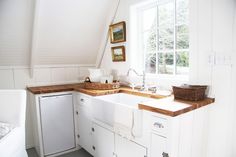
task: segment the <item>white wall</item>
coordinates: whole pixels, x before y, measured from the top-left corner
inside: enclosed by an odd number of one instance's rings
[[[211,74],[207,76],[211,71],[207,66],[207,62],[202,62],[203,58],[207,57],[204,51],[199,50],[198,73],[198,79],[202,82],[208,78],[209,81],[212,81],[212,94],[216,99],[216,103],[212,107],[209,114],[209,128],[208,149],[207,156],[211,157],[215,157],[226,156],[233,157],[234,150],[232,149],[233,143],[233,119],[235,114],[234,107],[233,98],[235,93],[232,92],[233,84],[233,74],[234,69],[230,65],[226,65],[218,64],[213,67],[212,72],[212,79],[211,78]],[[209,54],[215,53],[216,57],[227,56],[232,57],[233,47],[233,19],[235,7],[234,0],[227,0],[223,1],[219,0],[215,0],[213,1],[209,1],[208,8],[211,8],[212,18],[211,19],[207,17],[203,14],[198,17],[198,32],[202,32],[202,31],[206,25],[211,32],[212,30],[211,39],[209,42],[202,43],[202,45],[211,45],[212,50]],[[200,36],[198,36],[198,42],[206,38],[205,32]],[[206,1],[199,1],[198,6],[200,8],[206,5]],[[202,19],[209,22],[206,24],[200,22],[201,18]],[[199,49],[204,46],[198,45]],[[199,10],[200,13],[203,10]]]
[[[30,45],[31,37],[32,22],[33,12],[33,0],[1,0],[0,3],[0,66],[28,65],[29,63]]]
[[[136,69],[140,74],[142,73],[142,69],[136,65],[131,65],[131,61],[137,63],[137,59],[132,60],[133,56],[136,56],[135,52],[131,53],[131,34],[133,29],[131,27],[131,18],[130,14],[131,10],[130,9],[131,7],[147,0],[121,0],[120,3],[114,22],[114,23],[122,21],[125,21],[126,23],[127,32],[126,37],[127,42],[124,43],[110,44],[110,39],[108,42],[103,59],[102,58],[101,68],[108,70],[115,69],[119,71],[119,74],[123,76],[127,74],[128,69],[131,67]],[[178,79],[178,81],[171,79],[167,78],[157,78],[149,77],[147,82],[149,82],[152,84],[158,84],[159,86],[163,86],[164,84],[164,88],[171,88],[172,85],[177,85],[185,83],[187,79]],[[121,46],[119,45],[125,45],[126,49],[126,62],[112,62],[111,49],[111,47],[117,46]],[[141,77],[137,78],[136,79],[136,84],[140,84],[142,81],[141,82]],[[143,63],[139,63],[140,65]]]
[[[233,43],[234,48],[233,51],[234,49],[233,54],[233,61],[235,64],[236,60],[236,43],[235,45],[236,41],[236,10],[234,10],[234,31],[233,35],[234,33],[234,39],[233,41],[234,45]],[[233,93],[234,93],[233,97],[234,99],[233,104],[236,104],[236,99],[235,95],[236,91],[236,81],[233,81],[233,86],[232,84],[233,89]],[[235,134],[234,135],[233,142],[234,140],[233,149],[232,147],[233,151],[233,156],[236,156],[236,134]],[[233,75],[233,79],[231,80],[236,80],[236,68],[234,64]],[[236,131],[236,114],[234,114],[234,131],[233,129],[234,134]],[[234,105],[234,113],[236,113],[236,105]],[[236,8],[236,3],[234,5]]]
[[[97,54],[100,44],[102,38],[102,34],[113,0],[101,0],[98,2],[94,3],[94,0],[81,0],[77,1],[71,0],[59,0],[61,1],[53,0],[0,0],[0,66],[28,66],[31,62],[31,56],[33,56],[33,65],[74,64],[95,64]],[[34,39],[32,42],[32,35]]]
[[[206,119],[209,123],[208,139],[206,157],[234,157],[236,153],[236,143],[233,150],[233,143],[236,137],[233,134],[233,126],[236,113],[234,97],[235,98],[235,82],[235,60],[232,60],[233,67],[227,63],[226,65],[219,63],[225,56],[230,58],[235,57],[236,50],[235,46],[236,40],[233,41],[233,29],[236,29],[236,26],[233,27],[233,22],[235,7],[235,0],[190,0],[190,49],[191,53],[190,58],[190,83],[205,84],[211,85],[210,96],[216,97],[216,103],[212,105],[209,114],[209,119]],[[102,62],[102,67],[108,69],[117,69],[123,74],[125,74],[130,66],[131,60],[130,44],[130,40],[129,32],[131,32],[130,27],[130,17],[129,15],[131,6],[146,0],[122,0],[115,22],[126,20],[128,36],[126,44],[127,48],[127,62],[123,63],[113,63],[111,60],[111,53],[110,49],[112,45],[108,44],[104,58]],[[208,62],[210,55],[215,55],[217,58],[217,64],[211,66]],[[176,81],[167,81],[161,83],[164,86],[173,84]],[[156,82],[160,84],[161,81]],[[235,132],[236,130],[236,124],[235,126]]]
[[[107,46],[106,44],[106,49],[101,65],[101,67],[107,69],[107,70],[114,69],[118,69],[120,74],[125,74],[129,68],[130,62],[130,60],[129,43],[130,38],[129,33],[129,13],[129,9],[133,2],[139,1],[141,0],[121,0],[119,6],[114,22],[114,23],[122,21],[124,21],[126,22],[127,34],[126,38],[127,42],[126,43],[116,44],[110,44],[110,40],[109,39]],[[111,51],[111,47],[120,45],[123,44],[126,46],[126,62],[112,62]]]
[[[93,64],[95,63],[102,36],[103,29],[105,26],[106,21],[109,14],[110,7],[113,1],[114,0],[99,0],[99,2],[94,2],[94,0],[81,0],[77,1],[73,0],[38,0],[36,7],[35,22],[34,29],[33,52],[33,64],[39,65],[46,64],[46,65],[51,64]]]

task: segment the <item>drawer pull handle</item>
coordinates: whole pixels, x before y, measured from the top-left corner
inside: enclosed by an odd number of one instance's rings
[[[95,146],[92,146],[92,149],[95,150],[96,149]]]
[[[84,99],[82,98],[79,100],[82,102],[84,102]]]
[[[168,153],[163,152],[162,155],[164,157],[169,157]]]
[[[160,128],[164,128],[164,127],[161,123],[157,122],[155,122],[154,125],[154,127]]]

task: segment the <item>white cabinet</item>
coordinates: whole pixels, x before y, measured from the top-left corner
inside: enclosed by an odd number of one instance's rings
[[[93,144],[92,143],[92,111],[91,107],[90,96],[88,96],[84,94],[78,93],[77,98],[78,105],[77,110],[78,116],[77,121],[78,119],[78,139],[79,145],[91,154],[93,155],[94,152],[92,148]]]
[[[44,155],[50,155],[65,151],[76,147],[75,137],[74,114],[73,101],[72,94],[63,94],[65,95],[60,95],[46,96],[40,97],[40,110],[41,120],[42,134],[44,151]]]
[[[109,130],[106,129],[94,123],[93,128],[93,142],[94,146],[93,147],[95,152],[94,153],[94,157],[113,157],[114,153],[114,133]]]
[[[199,131],[192,133],[193,128],[199,126],[203,126],[206,120],[199,118],[207,115],[206,108],[196,110],[180,115],[181,116],[172,117],[161,114],[148,111],[143,111],[143,128],[142,137],[135,137],[134,139],[130,140],[123,138],[115,132],[113,127],[102,122],[97,119],[93,119],[93,115],[92,115],[95,104],[91,101],[91,96],[79,93],[77,99],[79,103],[78,108],[78,120],[79,142],[80,146],[81,146],[89,152],[95,157],[194,157],[196,153],[199,154],[203,154],[204,149],[206,145],[202,140],[205,134],[205,131]],[[207,127],[201,127],[201,130],[205,130]],[[193,139],[193,133],[195,137]],[[194,154],[191,152],[195,152]]]
[[[151,143],[151,157],[168,157],[167,146],[167,139],[164,137],[156,134],[152,134]]]
[[[93,128],[93,141],[94,147],[93,145],[94,151],[94,157],[115,157],[113,156],[120,157],[147,157],[147,149],[144,147],[134,142],[122,137],[107,129],[103,127],[98,125],[99,124],[94,123]]]
[[[56,156],[73,151],[78,149],[76,141],[75,116],[74,109],[73,92],[61,92],[59,93],[42,94],[36,95],[30,94],[30,98],[32,106],[32,116],[34,123],[33,131],[34,137],[34,146],[37,152],[40,157],[48,156],[48,157],[52,156]]]
[[[118,135],[116,135],[115,138],[115,153],[117,157],[145,157],[147,156],[147,152],[146,148],[129,140],[122,137]]]

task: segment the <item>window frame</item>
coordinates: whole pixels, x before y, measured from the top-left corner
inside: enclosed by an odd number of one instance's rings
[[[189,56],[190,56],[190,46],[186,49],[178,49],[177,40],[178,35],[177,28],[179,26],[186,25],[188,28],[188,39],[189,37],[189,22],[180,24],[178,24],[177,19],[177,0],[162,0],[162,2],[156,0],[145,4],[141,6],[137,9],[138,13],[137,12],[138,18],[138,36],[139,50],[143,51],[139,54],[142,54],[143,58],[142,65],[144,70],[146,70],[145,66],[146,62],[145,61],[147,52],[145,51],[144,44],[144,34],[152,29],[146,30],[144,30],[143,25],[143,18],[142,13],[147,10],[149,9],[156,8],[157,12],[156,11],[157,17],[156,24],[155,28],[157,37],[156,38],[156,48],[155,52],[156,58],[156,70],[155,68],[156,73],[150,73],[146,72],[147,76],[152,77],[156,77],[156,76],[169,79],[173,78],[181,80],[188,80],[189,76],[189,72],[188,70],[188,74],[178,74],[177,71],[177,58],[178,52],[187,52]],[[159,31],[159,25],[158,21],[159,17],[158,12],[159,5],[161,5],[172,2],[173,2],[174,6],[173,33],[173,49],[167,50],[160,50],[158,49],[159,45],[159,35],[158,37]],[[173,74],[161,74],[159,73],[158,62],[158,54],[162,53],[164,54],[169,52],[171,52],[172,55],[173,53]],[[188,62],[190,61],[190,57],[188,57]],[[189,69],[190,67],[190,62],[188,68]]]

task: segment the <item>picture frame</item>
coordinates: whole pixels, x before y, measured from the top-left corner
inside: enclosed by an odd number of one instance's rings
[[[112,44],[116,43],[125,42],[126,40],[126,23],[123,21],[115,24],[110,25],[109,29],[110,37],[110,41]]]
[[[112,52],[112,61],[115,62],[125,62],[126,61],[125,46],[115,46],[117,47],[113,47],[111,48]]]

